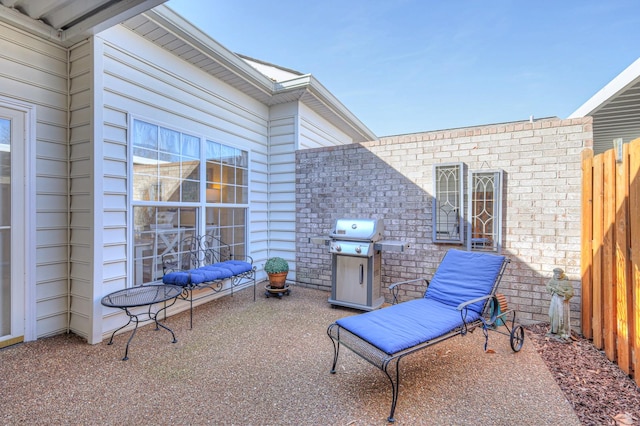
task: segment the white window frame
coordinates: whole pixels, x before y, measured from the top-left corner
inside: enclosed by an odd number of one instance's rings
[[[465,181],[464,176],[464,170],[465,168],[463,163],[445,163],[433,165],[433,182],[434,192],[432,206],[432,239],[434,243],[464,244],[464,185]],[[455,189],[454,193],[449,192],[445,193],[439,183],[445,172],[457,179],[452,188],[451,186],[447,189]],[[448,216],[457,215],[452,219]]]
[[[206,221],[206,212],[208,208],[231,209],[243,209],[245,213],[244,234],[244,255],[248,255],[249,247],[248,240],[250,233],[250,201],[248,197],[250,193],[251,159],[251,151],[242,147],[238,147],[215,138],[200,134],[196,132],[183,129],[166,123],[162,123],[145,117],[130,115],[129,120],[129,129],[133,129],[134,121],[139,121],[196,137],[200,139],[199,194],[199,201],[194,202],[170,201],[149,201],[133,199],[134,187],[134,170],[133,155],[134,149],[133,134],[129,131],[128,150],[128,173],[129,179],[128,216],[127,220],[128,228],[127,237],[130,242],[128,253],[129,264],[128,287],[134,286],[134,270],[135,266],[134,243],[135,234],[133,213],[134,207],[189,208],[194,208],[198,210],[196,234],[203,235],[207,232]],[[247,154],[247,180],[246,185],[247,199],[242,203],[231,203],[222,201],[218,202],[207,202],[206,149],[207,141],[219,143],[224,146],[242,151]]]
[[[12,201],[12,221],[12,228],[16,230],[11,239],[11,249],[21,261],[15,263],[12,267],[12,282],[17,288],[12,289],[12,297],[18,298],[11,304],[25,306],[23,311],[12,310],[13,314],[21,317],[12,319],[12,336],[23,336],[25,341],[32,341],[37,339],[37,326],[36,261],[36,224],[36,193],[35,189],[36,175],[36,138],[37,132],[36,105],[0,95],[0,106],[7,109],[23,115],[24,121],[22,125],[22,137],[12,149],[12,173],[21,173],[21,178],[16,180],[15,184],[23,188],[20,199]]]
[[[473,170],[468,173],[467,200],[467,204],[468,208],[466,217],[467,221],[467,237],[466,244],[467,250],[482,251],[487,251],[501,253],[502,247],[502,204],[503,170]],[[489,217],[485,216],[482,220],[480,217],[486,210],[479,211],[478,205],[483,201],[476,199],[477,195],[482,194],[477,190],[480,184],[478,181],[481,176],[491,180],[492,186],[492,211]],[[491,222],[491,231],[484,230],[480,236],[473,237],[478,233],[477,229],[473,230],[473,224],[477,221],[481,221],[485,224]]]
[[[503,170],[497,169],[483,169],[467,171],[465,163],[443,163],[433,165],[432,235],[432,243],[443,244],[455,244],[464,246],[468,251],[487,251],[501,253],[502,248],[503,198]],[[477,200],[478,193],[476,186],[480,177],[484,177],[492,184],[491,213],[474,211],[482,200]],[[443,169],[447,173],[457,175],[458,184],[445,188],[439,184]],[[483,232],[478,237],[478,230],[473,227],[475,223],[490,221],[491,232]],[[456,208],[460,212],[454,220],[441,218],[456,212]]]

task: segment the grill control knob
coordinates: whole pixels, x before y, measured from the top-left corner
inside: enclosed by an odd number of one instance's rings
[[[337,252],[341,252],[342,249],[340,245],[338,244],[337,243],[334,247]]]
[[[359,254],[363,251],[362,250],[360,246],[358,246],[355,248],[355,252]]]

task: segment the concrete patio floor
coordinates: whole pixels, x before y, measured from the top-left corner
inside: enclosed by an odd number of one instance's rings
[[[0,350],[0,424],[145,424],[314,425],[384,425],[389,412],[391,393],[388,378],[381,372],[343,347],[335,376],[329,373],[334,348],[326,334],[326,327],[339,317],[356,314],[352,310],[329,307],[327,292],[292,286],[291,295],[281,299],[264,297],[259,283],[257,302],[253,302],[253,290],[247,289],[195,308],[194,328],[190,331],[188,311],[167,319],[166,324],[175,331],[178,342],[172,345],[169,333],[147,325],[140,329],[131,344],[128,361],[121,361],[129,332],[116,336],[113,344],[89,345],[82,339],[72,335],[61,335]],[[489,347],[494,353],[483,352],[484,337],[480,330],[464,337],[460,336],[407,357],[401,363],[402,379],[395,424],[454,425],[580,425],[578,419],[531,343],[526,340],[522,352],[512,353],[507,336],[491,333]]]

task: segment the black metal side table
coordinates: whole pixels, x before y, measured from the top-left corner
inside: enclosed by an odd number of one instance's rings
[[[176,302],[177,298],[182,292],[182,287],[178,286],[164,285],[147,285],[124,289],[108,294],[102,298],[101,304],[108,307],[119,308],[125,311],[129,318],[127,323],[113,332],[109,342],[110,346],[113,342],[113,338],[116,333],[127,326],[132,322],[135,322],[135,326],[127,343],[123,360],[128,360],[128,355],[129,345],[137,330],[139,322],[143,322],[152,320],[155,322],[157,331],[161,327],[169,331],[173,337],[172,344],[177,342],[174,332],[166,326],[158,322],[158,315]],[[155,312],[152,311],[152,304],[172,301],[163,307]],[[132,312],[131,308],[141,307],[148,306],[147,312]],[[147,316],[147,318],[139,319],[141,315]]]

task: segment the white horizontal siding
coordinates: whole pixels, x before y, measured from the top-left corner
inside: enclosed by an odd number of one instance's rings
[[[36,202],[35,211],[26,213],[35,216],[35,275],[33,283],[24,283],[23,288],[34,288],[35,301],[28,300],[27,304],[35,304],[35,318],[28,319],[35,322],[36,338],[67,331],[67,188],[66,177],[68,172],[66,160],[67,156],[66,132],[67,118],[67,55],[66,50],[0,22],[0,96],[16,99],[36,106],[35,186],[28,189],[35,192]]]
[[[182,61],[168,52],[132,35],[129,31],[118,26],[100,35],[108,42],[105,48],[105,104],[129,112],[133,111],[140,116],[152,117],[161,122],[167,122],[184,130],[206,135],[211,138],[219,138],[222,142],[248,148],[256,144],[266,146],[266,125],[267,107]]]
[[[60,159],[55,159],[50,157],[46,157],[36,156],[36,170],[38,171],[36,179],[43,178],[62,178],[67,170],[67,164],[66,160]],[[60,194],[66,196],[66,192],[65,194]]]
[[[104,138],[101,153],[102,177],[99,192],[103,199],[102,221],[100,230],[102,241],[102,280],[100,294],[106,294],[132,284],[132,266],[127,261],[132,255],[129,241],[133,237],[127,226],[129,205],[128,194],[128,124],[132,117],[159,123],[171,128],[250,151],[250,201],[248,249],[255,259],[255,251],[266,253],[267,243],[264,239],[268,226],[266,214],[260,213],[267,198],[267,181],[268,107],[247,96],[121,27],[115,27],[100,34],[99,38],[103,46],[102,62],[104,67],[101,118],[101,133]],[[107,334],[124,323],[122,312],[102,308],[102,335]]]
[[[42,159],[43,158],[57,159],[66,158],[67,154],[67,145],[56,141],[52,141],[40,140],[38,147],[38,152]],[[38,184],[43,184],[46,179],[38,180]],[[65,132],[60,132],[62,137],[64,138]],[[65,182],[67,177],[64,177]]]
[[[46,281],[40,283],[37,288],[37,296],[39,300],[50,299],[55,298],[59,298],[61,294],[67,294],[67,286],[68,284],[66,276],[64,279],[53,279]],[[65,260],[66,262],[66,255]]]
[[[268,238],[268,252],[265,258],[260,258],[261,264],[269,257],[280,256],[288,261],[290,272],[288,278],[295,280],[296,271],[295,254],[295,223],[296,219],[295,202],[295,153],[297,129],[297,104],[293,103],[271,107],[270,118],[269,173],[269,179],[267,212],[269,225]]]
[[[304,149],[340,145],[348,144],[353,142],[351,138],[346,135],[312,110],[304,104],[300,104],[299,111],[299,136],[298,149]]]
[[[91,308],[93,297],[92,290],[92,268],[94,262],[92,228],[95,219],[92,206],[93,201],[92,132],[92,122],[91,117],[93,93],[91,89],[92,43],[85,43],[70,50],[70,56],[70,226],[70,325],[70,329],[75,333],[84,337],[91,343]]]
[[[44,173],[41,173],[36,179],[36,186],[42,193],[55,194],[66,192],[68,183],[66,178],[58,176],[52,175],[44,176]],[[61,220],[55,223],[66,223],[66,215],[64,218],[60,218]],[[39,223],[51,223],[46,221],[42,222]]]
[[[295,149],[304,149],[339,145],[351,143],[353,140],[302,103],[279,106],[272,108],[270,125],[269,192],[268,214],[269,218],[269,256],[280,256],[290,261],[293,266],[293,279],[295,279],[296,220]]]

